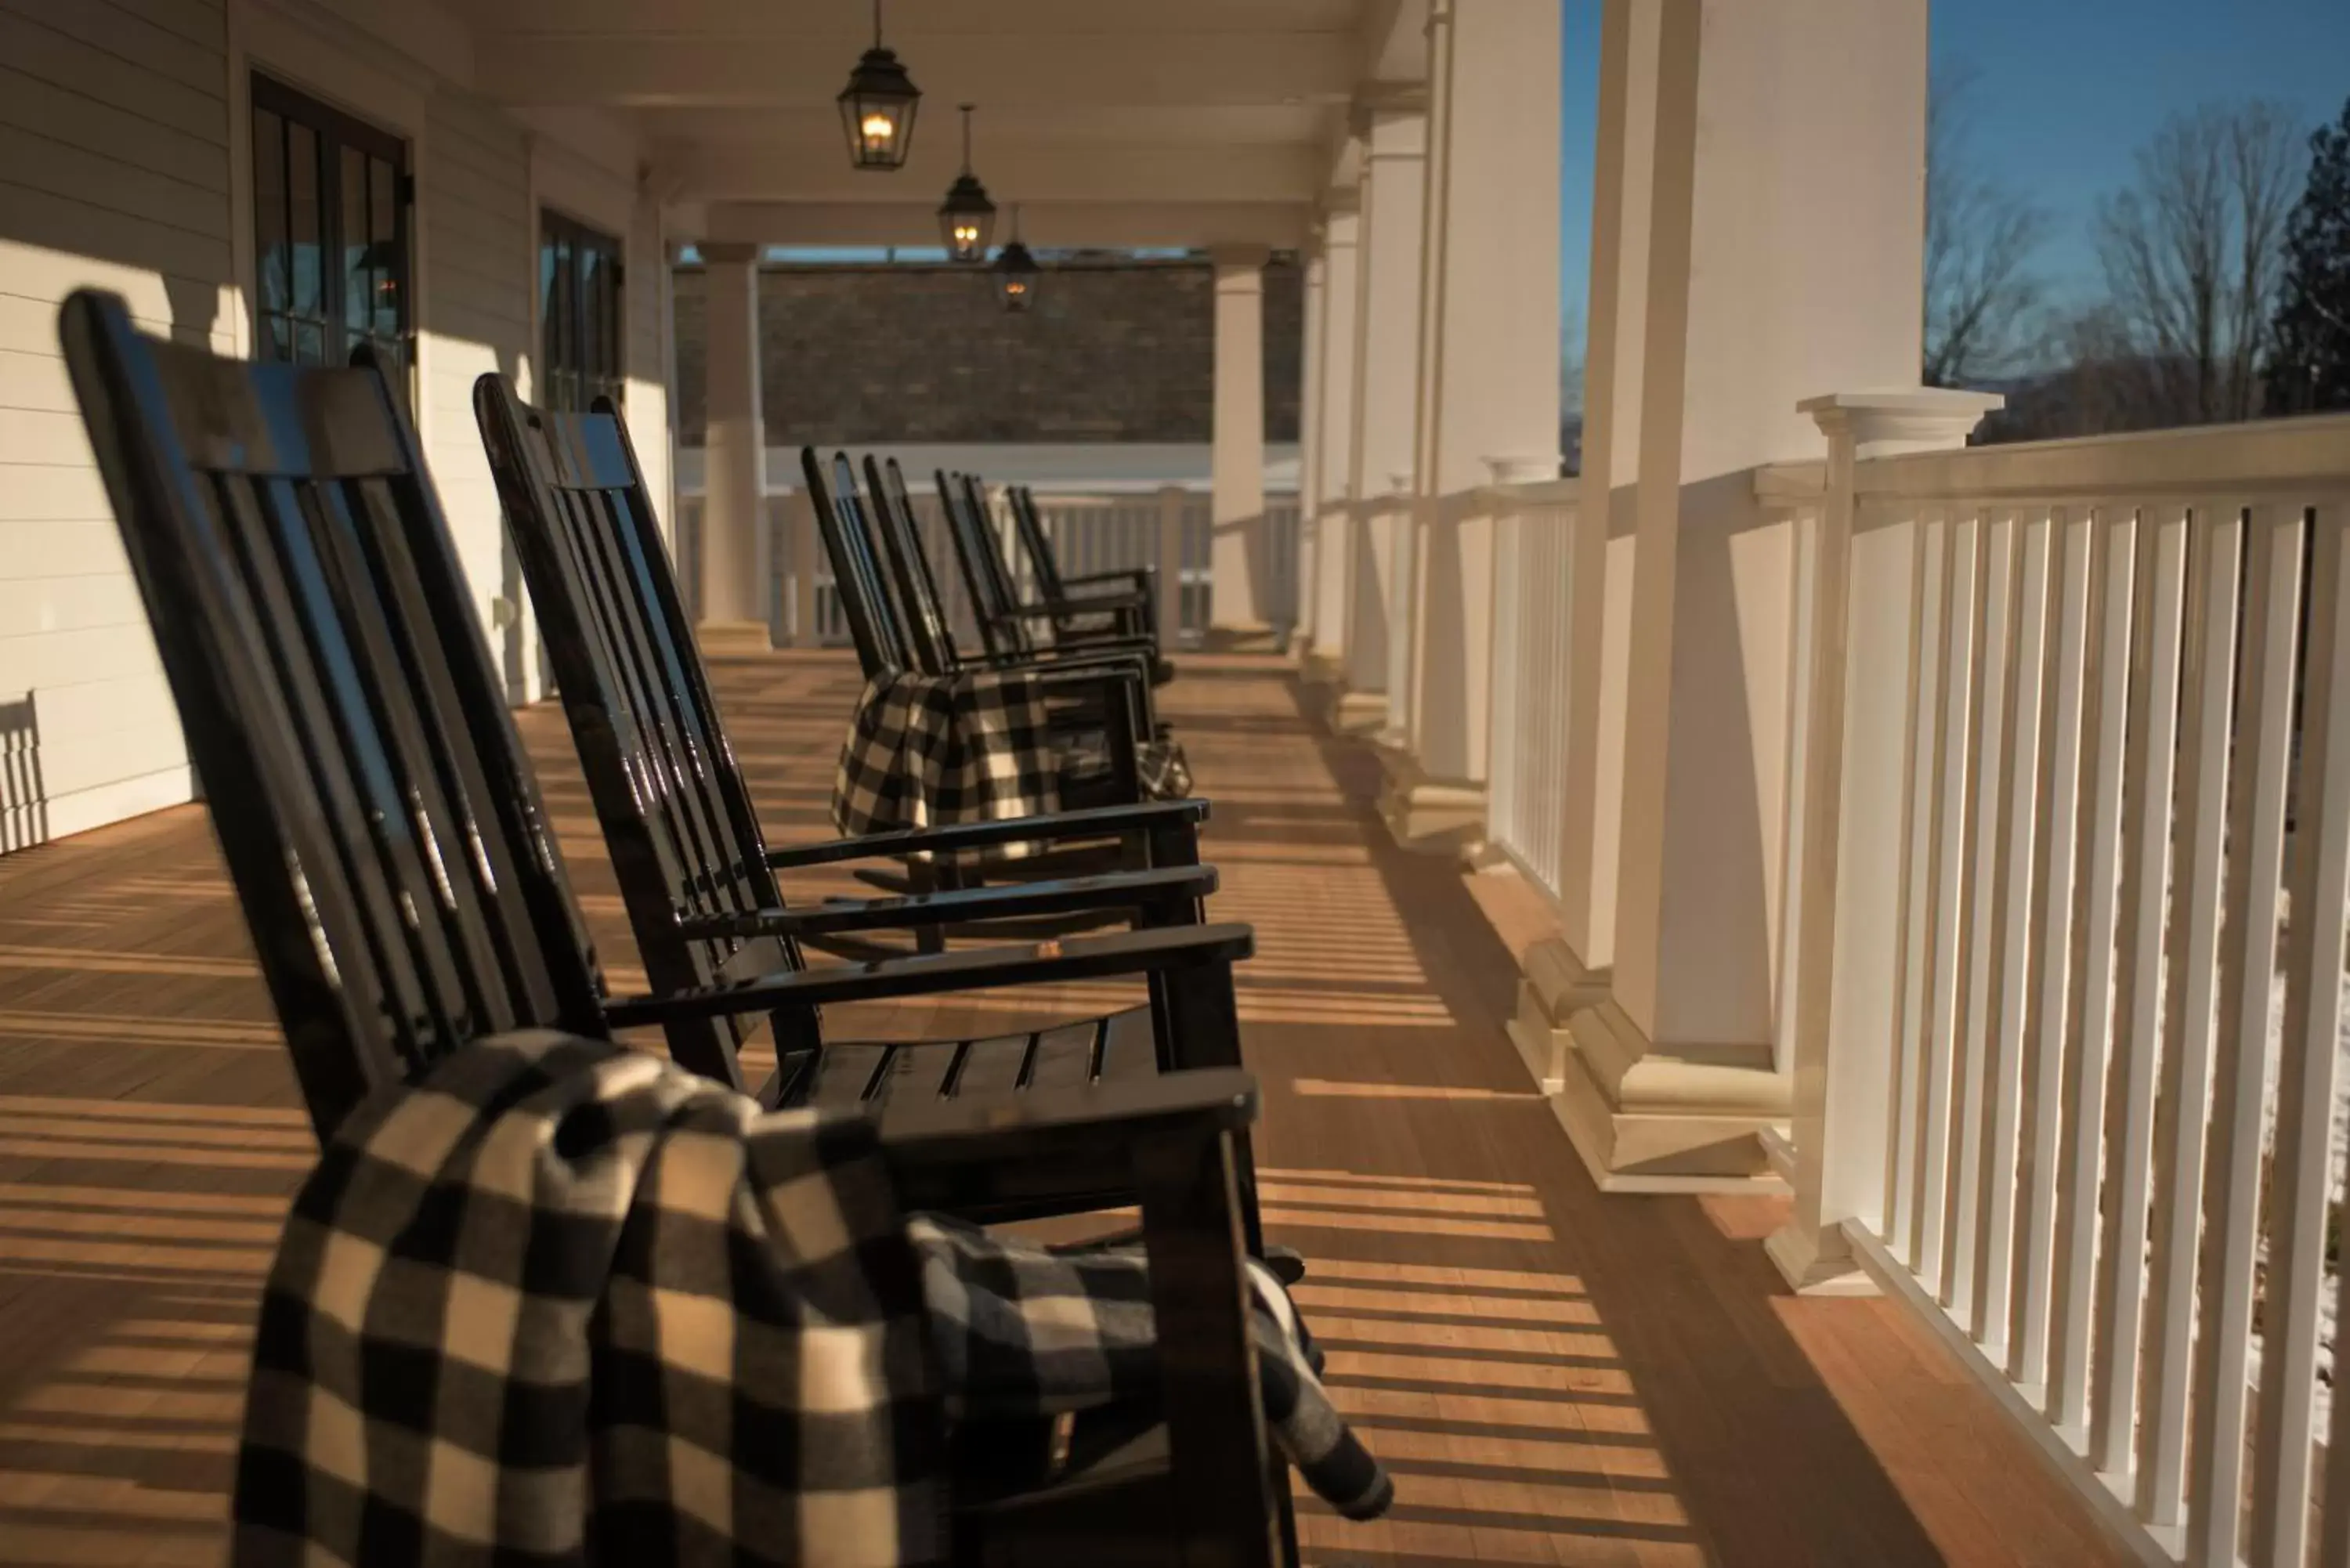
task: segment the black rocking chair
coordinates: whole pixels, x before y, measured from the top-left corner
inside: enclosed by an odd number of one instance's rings
[[[1117,635],[1148,638],[1157,647],[1160,638],[1158,610],[1158,569],[1149,565],[1077,576],[1063,575],[1053,542],[1044,526],[1031,486],[1005,486],[1005,498],[1042,606],[1056,610],[1055,629],[1076,630],[1081,623],[1105,621]],[[981,484],[976,476],[970,476],[972,485]]]
[[[975,476],[936,472],[934,478],[983,638],[991,652],[1032,655],[1045,646],[1073,655],[1118,652],[1148,657],[1154,686],[1171,681],[1175,670],[1160,654],[1155,627],[1142,632],[1134,620],[1116,619],[1108,626],[1086,626],[1106,611],[1140,608],[1134,595],[1104,595],[1075,611],[1064,604],[1025,602],[998,535],[990,522],[984,488]],[[1050,634],[1041,641],[1031,628],[1045,627]]]
[[[957,646],[932,566],[921,540],[918,518],[896,459],[880,465],[869,452],[863,460],[867,488],[874,500],[869,517],[860,507],[855,514],[879,540],[878,555],[887,562],[902,626],[906,652],[923,674],[944,676],[970,670],[1056,670],[1077,667],[1155,673],[1150,655],[1141,648],[1101,650],[1045,646],[1027,652],[988,652],[973,658]],[[1101,738],[1109,727],[1099,703],[1075,694],[1055,706],[1056,729],[1066,736]],[[1164,737],[1168,731],[1157,722],[1150,684],[1130,678],[1123,687],[1134,707],[1138,732]]]
[[[777,869],[902,855],[920,845],[892,836],[769,851],[692,638],[625,422],[605,399],[588,414],[555,413],[523,405],[502,377],[490,373],[476,382],[475,410],[584,771],[650,977],[664,990],[693,987],[734,960],[733,944],[767,937],[865,960],[899,955],[906,946],[870,940],[872,931],[913,931],[917,949],[938,951],[953,936],[1017,940],[1123,923],[1195,924],[1215,873],[1198,864],[1196,826],[1204,811],[1183,803],[1139,806],[1115,816],[1061,817],[1005,826],[1004,835],[1049,842],[1122,836],[1136,874],[864,900],[835,899],[807,910],[784,908]]]
[[[1055,1069],[1014,1097],[1002,1063],[952,1042],[870,1058],[816,1045],[820,1003],[1150,971],[1169,1037],[1236,1044],[1230,967],[1251,949],[1246,928],[1190,926],[1071,942],[1059,952],[968,951],[825,971],[754,968],[657,997],[608,1000],[411,424],[382,372],[233,362],[139,335],[120,298],[83,292],[65,306],[65,355],[215,826],[315,1127],[328,1135],[367,1094],[417,1075],[479,1038],[515,1029],[556,1028],[604,1039],[613,1029],[769,1013],[823,1064],[796,1080],[820,1097],[874,1107],[905,1202],[978,1217],[1085,1209],[1113,1189],[1139,1198],[1158,1323],[1162,1428],[1045,1490],[957,1498],[958,1555],[967,1563],[1218,1563],[1257,1568],[1294,1559],[1286,1478],[1272,1455],[1257,1397],[1242,1260],[1253,1242],[1244,1130],[1254,1111],[1253,1083],[1237,1070],[1121,1078]],[[791,957],[788,940],[764,937],[743,952]]]

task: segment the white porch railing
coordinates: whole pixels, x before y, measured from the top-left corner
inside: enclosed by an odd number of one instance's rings
[[[1077,576],[1143,566],[1158,566],[1162,582],[1162,624],[1171,618],[1184,644],[1198,644],[1208,628],[1211,604],[1211,505],[1207,492],[1175,488],[1152,493],[1037,495],[1040,516],[1065,574]],[[831,570],[798,490],[778,490],[767,494],[763,545],[769,624],[778,645],[845,646],[849,636]],[[1274,627],[1285,632],[1297,618],[1299,524],[1295,497],[1274,494],[1266,504],[1264,613]],[[957,558],[935,493],[920,489],[911,494],[925,543],[959,644],[980,646]],[[677,566],[690,612],[698,613],[702,495],[689,491],[678,497]],[[998,499],[993,517],[1025,589],[1032,587],[1025,553],[1017,545],[1009,512]]]
[[[2350,1503],[2320,1521],[2314,1497],[2350,1498],[2349,1417],[2320,1383],[2339,1306],[2327,1216],[2341,1197],[2345,938],[2350,884],[2350,420],[2332,419],[1856,461],[1854,432],[1835,433],[1808,563],[1806,720],[1795,743],[1802,803],[1789,856],[1786,978],[1797,1075],[1797,1226],[1814,1222],[1947,1338],[2147,1560],[2300,1564],[2322,1528],[2328,1563],[2350,1560]]]
[[[1567,704],[1575,530],[1581,525],[1575,481],[1503,486],[1482,493],[1495,520],[1495,587],[1492,637],[1488,840],[1555,900],[1562,896],[1562,856],[1566,830]]]

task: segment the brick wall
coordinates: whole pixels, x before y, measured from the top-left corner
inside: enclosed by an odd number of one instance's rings
[[[765,421],[769,445],[963,442],[1204,442],[1211,437],[1213,273],[1206,260],[1118,260],[1048,262],[1032,311],[1017,317],[1002,308],[989,274],[942,265],[778,265],[763,273],[760,299]],[[1279,263],[1265,270],[1266,440],[1297,440],[1303,306],[1300,270]],[[683,267],[676,276],[676,349],[681,443],[700,446],[704,426],[703,287],[700,270]]]

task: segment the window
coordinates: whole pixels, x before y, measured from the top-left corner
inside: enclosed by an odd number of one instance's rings
[[[623,277],[619,241],[550,211],[541,214],[540,304],[543,330],[543,397],[546,406],[558,410],[585,411],[598,396],[608,396],[617,406],[622,401],[624,375],[621,341]]]
[[[399,139],[256,74],[252,82],[258,306],[255,351],[260,359],[339,365],[362,343],[371,343],[404,366],[410,359],[410,223],[411,198],[405,144]]]

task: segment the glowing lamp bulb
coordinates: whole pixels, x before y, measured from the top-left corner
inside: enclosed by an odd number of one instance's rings
[[[864,136],[869,140],[886,142],[893,136],[896,128],[893,120],[885,115],[875,113],[867,116],[861,122],[860,129]]]

